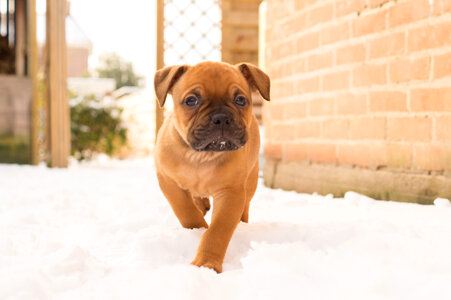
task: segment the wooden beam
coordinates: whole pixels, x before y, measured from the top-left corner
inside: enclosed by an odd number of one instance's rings
[[[17,76],[25,76],[25,56],[26,50],[25,52],[26,42],[26,24],[25,5],[26,0],[16,0],[15,5],[15,53],[16,51],[15,58],[15,68]]]
[[[40,126],[39,109],[40,105],[39,88],[38,67],[38,55],[36,31],[36,0],[27,0],[28,26],[28,36],[27,41],[28,51],[28,68],[27,73],[32,81],[32,98],[31,121],[31,163],[36,166],[39,162],[39,136]]]
[[[47,21],[46,26],[47,30],[46,41],[47,60],[46,65],[47,73],[46,79],[49,122],[48,131],[50,159],[48,163],[52,167],[67,167],[70,154],[70,114],[68,101],[67,78],[67,54],[65,33],[66,5],[66,0],[47,0]]]
[[[156,26],[157,30],[156,53],[156,69],[158,70],[164,67],[164,0],[157,0],[157,15],[156,19],[157,23]],[[155,100],[155,120],[156,124],[155,141],[159,130],[164,120],[164,109],[160,108],[159,104],[157,100]]]

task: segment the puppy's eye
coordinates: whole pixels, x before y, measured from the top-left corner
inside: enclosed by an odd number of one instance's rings
[[[187,97],[186,97],[184,101],[184,104],[189,107],[194,107],[198,105],[199,105],[199,100],[196,96],[192,95],[191,95]]]
[[[238,95],[235,99],[234,101],[237,106],[244,107],[246,104],[247,103],[247,99],[243,96],[242,95]]]

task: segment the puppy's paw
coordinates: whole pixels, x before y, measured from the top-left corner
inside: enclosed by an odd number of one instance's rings
[[[204,267],[212,269],[218,273],[221,273],[222,271],[222,263],[210,258],[210,259],[206,257],[201,256],[197,256],[191,263],[193,265],[200,267]]]

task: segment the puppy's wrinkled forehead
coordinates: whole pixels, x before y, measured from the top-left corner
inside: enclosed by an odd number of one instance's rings
[[[192,89],[199,88],[210,97],[215,98],[221,98],[234,92],[234,90],[240,90],[242,93],[249,94],[249,87],[247,82],[242,75],[239,70],[232,66],[227,64],[221,63],[205,62],[207,63],[201,63],[191,67],[181,79],[180,84],[177,88],[180,91],[188,91]]]

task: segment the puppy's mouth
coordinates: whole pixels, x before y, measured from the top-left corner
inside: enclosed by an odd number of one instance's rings
[[[227,151],[231,151],[236,150],[243,146],[241,146],[234,144],[233,142],[222,137],[218,137],[209,143],[202,149],[199,151],[210,151],[214,152]]]
[[[216,136],[196,141],[191,143],[192,148],[198,151],[219,152],[232,151],[237,150],[243,147],[248,139],[245,135],[241,138],[232,138],[222,135],[218,135]]]

